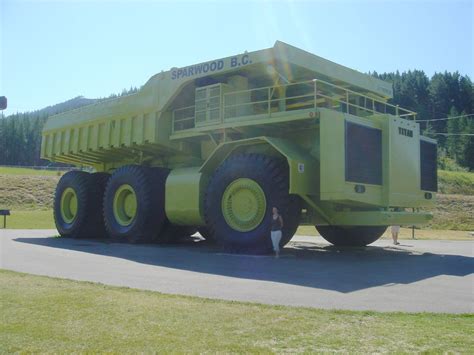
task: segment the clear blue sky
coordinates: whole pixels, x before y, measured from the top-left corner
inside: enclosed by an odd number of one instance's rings
[[[422,69],[429,75],[441,71],[456,71],[474,78],[473,40],[473,0],[422,1],[221,1],[44,1],[0,0],[0,49],[1,53],[0,94],[8,97],[10,109],[4,113],[37,109],[81,95],[91,98],[109,96],[131,86],[141,86],[152,75],[160,71],[253,50],[271,47],[277,39],[363,72]]]

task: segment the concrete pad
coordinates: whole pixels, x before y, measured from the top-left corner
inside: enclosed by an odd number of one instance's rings
[[[57,238],[56,230],[0,230],[0,268],[28,273],[151,290],[167,293],[222,299],[284,305],[339,309],[388,311],[470,313],[474,312],[474,241],[450,241],[402,240],[400,245],[394,246],[387,240],[380,240],[368,247],[352,249],[336,248],[319,237],[295,237],[284,250],[280,259],[267,256],[246,256],[223,253],[219,248],[192,241],[170,246],[117,244],[104,241]]]

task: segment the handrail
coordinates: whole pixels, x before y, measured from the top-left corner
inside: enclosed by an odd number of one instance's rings
[[[176,111],[184,110],[188,109],[193,108],[196,106],[194,105],[190,105],[192,106],[182,107],[178,108],[173,111]]]
[[[221,112],[219,121],[264,113],[271,115],[275,108],[280,112],[292,109],[315,107],[315,109],[326,107],[333,109],[339,109],[345,112],[359,116],[389,113],[405,119],[416,119],[416,113],[414,112],[341,86],[319,79],[315,79],[299,82],[241,90],[222,93]],[[184,127],[183,122],[195,119],[195,110],[187,116],[176,118],[176,113],[195,108],[195,106],[176,108],[173,112],[173,131],[187,129],[195,126],[178,129]],[[248,94],[248,99],[243,102],[230,103],[229,99],[233,97],[240,101],[239,95]],[[287,89],[292,87],[303,88],[303,92],[298,92],[293,95],[287,93]],[[261,96],[252,101],[252,94],[256,95],[259,91]],[[263,111],[259,112],[255,105],[262,105]],[[248,108],[245,112],[236,108]],[[283,91],[283,96],[277,96]]]
[[[284,99],[295,99],[301,97],[306,97],[314,96],[314,107],[317,108],[317,98],[320,97],[326,98],[347,105],[346,110],[349,113],[349,107],[355,107],[375,114],[378,113],[387,113],[387,108],[391,108],[394,114],[400,117],[411,117],[413,120],[416,116],[416,113],[407,109],[401,108],[397,105],[393,105],[386,102],[340,86],[318,79],[314,79],[312,80],[280,85],[255,88],[251,89],[228,92],[223,94],[224,98],[224,103],[223,108],[237,107],[252,104],[268,102],[280,101]],[[313,85],[313,92],[306,95],[294,96],[287,96],[280,98],[270,99],[270,90],[273,89],[273,94],[277,88],[287,88],[289,87],[304,84]],[[267,100],[251,101],[243,103],[231,104],[226,104],[226,97],[232,96],[236,96],[243,93],[251,93],[256,91],[267,91]],[[318,91],[318,83],[325,85],[344,92],[345,101],[332,96],[322,94],[323,89]],[[350,101],[350,94],[359,98],[363,98],[365,102],[372,102],[372,108],[364,107],[351,102]],[[382,111],[376,109],[375,103],[381,105],[385,109]]]

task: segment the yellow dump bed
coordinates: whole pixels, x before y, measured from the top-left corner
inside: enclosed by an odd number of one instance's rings
[[[392,97],[392,89],[390,84],[335,63],[281,42],[276,42],[272,48],[237,55],[181,68],[173,68],[154,76],[142,87],[138,93],[97,103],[50,117],[44,125],[41,157],[48,160],[78,164],[93,165],[136,156],[134,149],[160,154],[172,154],[183,150],[176,143],[169,140],[173,130],[172,111],[178,107],[193,106],[195,101],[194,93],[196,88],[213,83],[225,82],[238,75],[251,81],[255,79],[256,86],[262,77],[275,76],[282,82],[293,82],[304,79],[320,79],[375,98],[384,101]],[[239,90],[238,86],[232,90]]]

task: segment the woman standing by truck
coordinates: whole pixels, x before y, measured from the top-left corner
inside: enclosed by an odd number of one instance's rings
[[[279,258],[280,250],[280,243],[282,236],[283,220],[281,216],[278,211],[278,207],[273,207],[272,210],[271,236],[272,243],[274,252],[275,252],[275,257]]]

